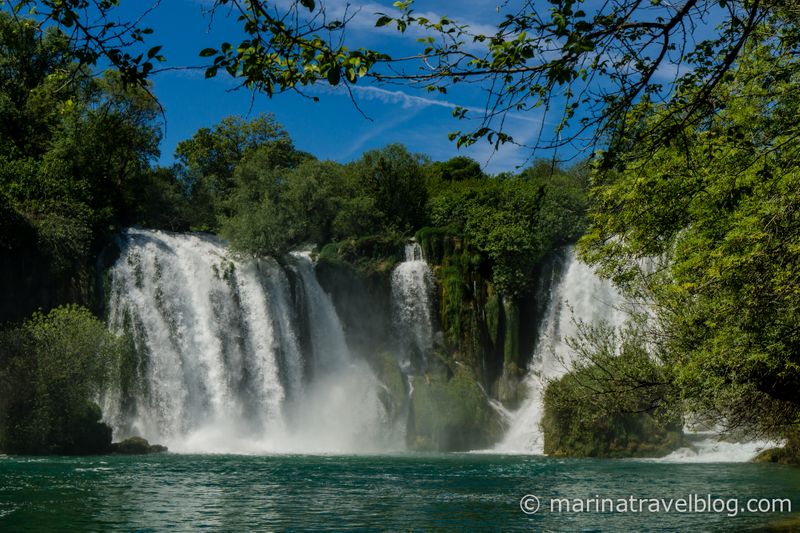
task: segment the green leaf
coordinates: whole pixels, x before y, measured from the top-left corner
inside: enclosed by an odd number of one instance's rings
[[[213,48],[206,48],[200,51],[200,57],[209,57],[217,54],[217,50]]]
[[[376,27],[380,27],[384,26],[393,20],[390,16],[383,15],[376,21],[375,26]]]
[[[327,79],[330,84],[334,86],[338,85],[340,78],[341,73],[338,67],[334,67],[329,70],[327,74]]]

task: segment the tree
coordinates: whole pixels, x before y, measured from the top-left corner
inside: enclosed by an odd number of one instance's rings
[[[136,85],[148,91],[147,79],[155,64],[165,60],[159,53],[162,46],[153,47],[136,55],[132,48],[144,44],[145,36],[151,34],[152,30],[139,24],[141,18],[124,22],[115,16],[114,10],[119,6],[120,0],[52,0],[32,1],[1,0],[0,7],[17,22],[24,26],[31,24],[38,30],[44,27],[59,26],[73,51],[71,55],[82,66],[93,66],[102,61],[107,61],[117,69],[125,86]],[[36,17],[35,24],[19,15],[26,12]]]
[[[393,144],[382,149],[367,151],[352,168],[359,191],[373,199],[375,208],[380,214],[384,228],[393,228],[403,231],[415,230],[423,226],[426,220],[425,206],[427,198],[427,192],[423,175],[420,156],[409,153],[403,145]]]
[[[216,207],[216,217],[222,234],[240,251],[250,254],[279,256],[285,253],[304,236],[301,215],[291,210],[298,207],[296,203],[290,205],[284,197],[289,183],[299,178],[298,167],[304,162],[313,161],[312,156],[296,150],[281,128],[270,116],[268,122],[282,133],[271,140],[266,136],[256,140],[242,151],[242,159],[231,163],[230,189],[210,196]],[[206,175],[200,174],[201,183],[208,183]],[[211,179],[219,181],[220,174],[211,174]],[[223,136],[222,144],[227,142],[228,137]],[[230,152],[230,159],[238,152]],[[220,152],[216,151],[209,152],[215,155]]]
[[[194,227],[203,230],[214,230],[219,228],[221,217],[230,216],[231,213],[227,204],[235,186],[234,172],[239,164],[263,146],[275,144],[288,147],[284,152],[293,150],[288,134],[276,121],[274,116],[264,114],[248,122],[239,117],[227,117],[212,128],[201,128],[188,140],[180,142],[176,149],[179,177],[185,187],[196,212]],[[280,161],[267,162],[270,168],[280,163]]]
[[[470,179],[478,179],[486,177],[481,168],[479,163],[470,158],[462,156],[458,156],[444,162],[436,162],[432,163],[426,167],[426,172],[429,180],[434,179],[445,181],[460,181]]]
[[[574,358],[569,372],[560,378],[549,382],[544,390],[544,411],[542,421],[544,437],[544,452],[550,455],[618,457],[665,455],[684,444],[682,437],[683,416],[679,394],[674,384],[671,368],[662,361],[659,354],[650,350],[646,324],[634,320],[619,332],[606,323],[594,326],[583,323],[578,324],[578,336],[568,341],[574,351]]]
[[[644,103],[634,110],[645,131],[651,123],[670,124],[676,133],[668,144],[644,156],[641,145],[629,144],[614,169],[600,167],[594,176],[593,207],[589,231],[581,243],[582,255],[634,297],[649,303],[654,310],[656,327],[652,339],[666,355],[690,412],[735,430],[778,435],[800,422],[800,291],[800,159],[797,154],[800,65],[796,56],[766,33],[759,35],[762,44],[747,45],[746,56],[718,89],[719,98],[705,110],[704,119],[687,123],[673,115],[670,106]]]
[[[25,20],[16,23],[3,12],[0,16],[0,140],[0,157],[16,159],[22,156],[40,157],[48,148],[51,132],[59,121],[61,106],[82,91],[87,82],[85,73],[76,67],[66,36],[53,28],[40,34],[33,21]]]
[[[344,167],[333,162],[321,162],[302,152],[295,151],[290,142],[276,141],[256,148],[236,166],[232,176],[233,187],[225,205],[229,216],[222,219],[221,232],[239,250],[246,253],[279,256],[297,246],[310,243],[324,245],[332,241],[373,236],[383,233],[398,231],[409,234],[425,224],[427,194],[419,158],[398,144],[368,152],[358,161]]]
[[[583,231],[587,206],[586,191],[579,178],[551,168],[551,173],[539,176],[532,175],[533,170],[527,169],[517,175],[510,175],[502,179],[476,179],[435,184],[428,205],[430,225],[440,228],[450,228],[462,236],[465,242],[482,254],[491,270],[492,280],[503,295],[514,298],[528,292],[532,286],[534,269],[544,255],[556,246],[575,241]]]
[[[328,161],[307,160],[296,167],[287,177],[283,200],[291,214],[292,219],[296,225],[296,239],[302,242],[322,244],[330,242],[334,234],[334,221],[343,208],[343,190],[346,179],[344,169],[341,165]]]
[[[157,167],[147,172],[132,185],[130,194],[136,199],[132,215],[133,221],[145,227],[163,229],[171,231],[187,231],[197,220],[197,212],[190,203],[185,189],[179,179],[177,168],[173,167]]]

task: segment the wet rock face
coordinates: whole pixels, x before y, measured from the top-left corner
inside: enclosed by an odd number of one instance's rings
[[[464,451],[491,447],[499,438],[502,433],[502,426],[470,371],[464,367],[448,380],[444,375],[430,374],[415,380],[411,397],[411,411],[409,420],[408,443],[410,448],[423,451]]]

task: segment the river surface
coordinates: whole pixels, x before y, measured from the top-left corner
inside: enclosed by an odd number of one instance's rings
[[[434,531],[453,530],[510,531],[800,531],[800,469],[775,465],[731,463],[681,464],[634,460],[566,460],[531,456],[464,454],[353,456],[254,456],[168,454],[139,457],[110,456],[82,458],[55,457],[41,458],[0,457],[0,532],[96,531],[252,531],[291,530]],[[722,498],[723,512],[684,512],[668,511],[620,512],[620,498],[690,499],[695,494],[702,498]],[[613,499],[615,511],[600,512],[557,511],[551,498]],[[749,498],[790,499],[793,512],[730,512],[732,498],[740,509]],[[541,506],[536,514],[525,514],[520,507],[520,499],[527,494],[538,496]]]

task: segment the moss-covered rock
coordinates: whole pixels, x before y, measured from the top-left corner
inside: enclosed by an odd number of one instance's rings
[[[445,227],[426,227],[419,230],[415,235],[415,239],[420,245],[423,251],[423,255],[432,263],[443,264],[447,256],[453,255],[454,252],[462,247],[462,237],[457,227],[453,226],[447,226]]]
[[[753,462],[768,463],[791,464],[800,464],[797,461],[799,457],[795,457],[783,447],[776,447],[763,450],[753,459]]]
[[[343,324],[349,346],[369,359],[374,355],[391,348],[393,326],[391,311],[391,280],[390,271],[380,272],[373,271],[369,273],[346,261],[329,258],[324,260],[322,253],[316,265],[316,273],[318,281],[325,291],[330,294],[338,315]]]
[[[502,403],[508,407],[515,408],[519,406],[523,398],[523,393],[524,389],[521,385],[525,372],[521,369],[513,361],[504,363],[503,372],[497,381],[496,392],[497,397]]]
[[[156,453],[164,453],[168,451],[166,446],[151,444],[145,439],[141,437],[135,436],[111,445],[111,453],[125,455],[140,455]]]
[[[367,236],[356,239],[355,238],[327,244],[320,252],[319,257],[320,262],[337,263],[344,263],[351,266],[364,275],[387,274],[404,258],[404,250],[405,238],[401,235],[393,233],[379,235]]]
[[[557,416],[546,412],[543,424],[545,438],[544,451],[547,455],[579,457],[606,457],[611,458],[634,457],[662,457],[683,446],[684,441],[680,423],[665,423],[649,413],[617,413],[594,416],[576,412],[570,416],[563,413]]]
[[[518,365],[520,356],[519,341],[520,322],[519,317],[519,308],[516,302],[507,298],[503,303],[505,314],[505,330],[503,351],[504,357],[504,362],[512,362]]]
[[[795,533],[800,530],[800,516],[790,516],[788,517],[783,517],[771,519],[759,526],[759,530],[763,533]]]
[[[415,379],[411,402],[411,412],[408,436],[410,445],[413,449],[435,451],[461,451],[488,447],[499,438],[502,429],[495,413],[489,404],[485,395],[475,380],[474,375],[466,368],[460,367],[449,380],[444,374],[422,376]]]
[[[800,432],[793,432],[788,437],[784,446],[766,449],[760,452],[753,460],[754,462],[783,464],[792,465],[800,465]]]

